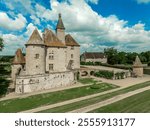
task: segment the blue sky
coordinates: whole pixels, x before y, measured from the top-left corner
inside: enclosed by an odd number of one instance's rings
[[[120,51],[126,51],[131,52],[135,51],[137,52],[146,51],[150,50],[150,0],[10,0],[0,0],[0,36],[4,39],[5,43],[5,48],[0,54],[1,55],[14,55],[17,48],[22,48],[25,52],[25,47],[24,45],[27,41],[35,28],[39,28],[38,29],[41,35],[45,27],[55,31],[55,27],[57,22],[58,17],[58,13],[62,14],[63,21],[66,28],[66,34],[69,33],[76,39],[81,46],[81,52],[86,51],[103,51],[104,48],[110,47],[114,47]]]

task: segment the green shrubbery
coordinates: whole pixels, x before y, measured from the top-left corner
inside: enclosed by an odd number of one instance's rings
[[[150,75],[150,68],[148,69],[149,68],[145,69],[144,70],[144,74],[146,74]]]
[[[6,94],[8,89],[9,83],[11,81],[9,81],[4,78],[0,77],[0,97]]]
[[[113,79],[114,75],[115,74],[111,71],[104,70],[100,70],[100,71],[94,73],[94,76],[99,77],[105,78],[108,79]]]

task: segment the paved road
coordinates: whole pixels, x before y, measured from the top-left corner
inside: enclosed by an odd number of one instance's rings
[[[114,97],[104,101],[91,105],[78,109],[71,111],[67,112],[70,113],[85,113],[91,111],[95,109],[97,109],[104,106],[108,105],[121,100],[134,95],[145,91],[148,90],[150,90],[150,86],[143,88],[133,91],[120,95]]]

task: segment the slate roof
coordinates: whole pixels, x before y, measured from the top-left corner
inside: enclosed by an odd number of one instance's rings
[[[102,58],[106,58],[105,54],[100,52],[86,52],[82,54],[86,59],[95,59]]]
[[[14,58],[12,63],[15,64],[25,64],[25,58],[22,53],[21,49],[19,49],[21,48],[17,49],[16,54]]]
[[[73,38],[73,37],[69,34],[65,36],[65,42],[67,46],[80,46]]]
[[[61,14],[59,14],[59,17],[58,22],[56,28],[57,29],[65,29],[61,16]]]
[[[37,29],[35,29],[29,39],[26,45],[33,44],[39,45],[43,45],[44,44],[42,39]]]
[[[45,29],[44,33],[43,34],[44,43],[46,46],[55,47],[66,47],[57,37],[51,30]]]
[[[143,66],[143,65],[140,60],[138,56],[136,56],[135,62],[133,64],[134,67],[138,67]]]

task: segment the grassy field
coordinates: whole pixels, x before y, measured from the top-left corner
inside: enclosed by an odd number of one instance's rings
[[[97,83],[97,81],[91,78],[83,78],[81,79],[80,79],[77,81],[81,83],[84,84]]]
[[[47,110],[41,111],[39,111],[45,113],[52,112],[50,113],[54,112],[52,113],[59,112],[66,112],[77,109],[93,104],[97,103],[101,101],[103,101],[107,99],[111,98],[117,95],[123,94],[128,92],[133,91],[140,88],[143,88],[150,85],[150,81],[143,83],[131,86],[131,87],[123,89],[113,92],[99,96],[92,98],[88,99],[73,103],[58,107],[52,108]]]
[[[20,98],[12,99],[0,102],[0,112],[17,112],[34,108],[44,105],[47,105],[56,103],[64,101],[81,97],[93,94],[102,92],[108,90],[116,88],[118,88],[118,86],[113,85],[105,83],[101,83],[99,84],[95,84],[87,86],[76,88],[69,89],[61,91],[54,92],[43,94],[36,95],[25,98]]]
[[[137,94],[133,96],[127,98],[112,104],[108,105],[92,111],[90,112],[101,113],[117,113],[115,112],[120,113],[141,113],[150,112],[150,90],[143,92],[139,94]]]

